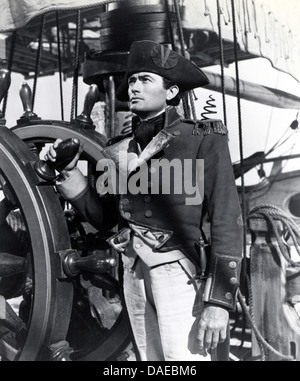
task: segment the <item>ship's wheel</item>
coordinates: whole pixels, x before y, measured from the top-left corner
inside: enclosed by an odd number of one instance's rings
[[[70,247],[70,241],[66,224],[61,222],[64,218],[63,212],[58,199],[52,187],[41,183],[35,174],[31,164],[36,160],[35,156],[21,140],[15,134],[5,127],[0,126],[0,162],[1,208],[0,269],[0,309],[1,313],[0,326],[0,355],[2,361],[8,360],[32,361],[50,359],[57,348],[64,347],[67,351],[66,335],[68,328],[72,309],[73,289],[72,283],[63,275],[60,265],[60,254]]]
[[[101,150],[106,142],[105,137],[92,129],[84,129],[86,123],[80,123],[80,117],[73,123],[49,120],[42,120],[29,111],[28,106],[17,125],[10,129],[2,128],[11,140],[0,136],[1,140],[14,142],[9,146],[12,155],[19,155],[19,166],[28,173],[21,174],[19,169],[3,171],[1,163],[1,175],[12,194],[25,226],[25,241],[30,244],[29,254],[31,259],[22,258],[18,271],[21,275],[20,285],[12,283],[11,288],[23,291],[15,294],[22,301],[14,307],[17,311],[12,313],[19,323],[18,328],[7,332],[16,341],[23,341],[22,346],[8,356],[0,350],[0,356],[5,359],[14,360],[35,360],[40,358],[48,360],[99,361],[118,360],[131,340],[123,310],[117,266],[118,260],[108,247],[104,237],[78,216],[72,206],[63,200],[55,190],[54,184],[43,180],[35,173],[33,164],[44,156],[44,148],[57,139],[77,138],[84,144],[79,166],[92,183],[95,165],[102,157]],[[31,204],[25,199],[26,180],[29,184],[28,198],[36,195],[38,201],[32,199]],[[5,297],[7,309],[13,310],[10,301],[15,296],[8,292]],[[14,152],[13,145],[22,147],[22,153]],[[32,213],[36,218],[37,227],[34,223]],[[31,183],[33,179],[37,179],[37,185]],[[10,157],[5,160],[12,166]],[[19,324],[22,329],[19,335]],[[18,176],[22,178],[17,183]]]

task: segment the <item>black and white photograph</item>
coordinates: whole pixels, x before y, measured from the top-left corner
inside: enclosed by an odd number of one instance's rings
[[[201,376],[205,367],[217,362],[234,368],[234,363],[295,362],[300,360],[300,143],[299,135],[300,87],[300,1],[295,0],[0,0],[0,363],[69,363],[68,371],[78,362],[92,362],[96,376],[146,377],[151,376]]]

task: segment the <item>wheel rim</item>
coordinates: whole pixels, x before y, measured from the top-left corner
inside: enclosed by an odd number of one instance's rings
[[[12,127],[13,132],[26,143],[32,143],[37,144],[50,143],[59,138],[63,140],[72,137],[78,138],[83,144],[84,151],[82,155],[84,159],[93,163],[94,165],[103,158],[101,150],[105,145],[106,141],[104,137],[95,131],[86,131],[63,122],[46,121],[42,122],[29,125]],[[75,351],[72,357],[73,360],[88,361],[104,361],[120,354],[123,350],[130,342],[130,336],[125,319],[124,312],[121,311],[112,328],[105,334],[101,337],[100,342],[82,350]]]
[[[1,175],[17,202],[23,216],[28,236],[30,240],[33,281],[33,296],[30,311],[30,316],[27,326],[27,333],[22,346],[12,360],[29,361],[44,359],[50,356],[49,347],[54,343],[64,340],[66,335],[71,311],[71,303],[73,291],[70,282],[62,282],[58,280],[59,276],[55,269],[58,258],[55,253],[67,248],[70,244],[69,239],[60,237],[52,226],[59,223],[61,230],[67,229],[59,221],[62,215],[60,206],[53,191],[50,186],[42,187],[34,179],[34,175],[31,170],[30,163],[36,157],[29,151],[27,146],[10,131],[3,127],[0,131],[0,169]],[[65,312],[62,320],[58,323],[57,318],[63,307]]]

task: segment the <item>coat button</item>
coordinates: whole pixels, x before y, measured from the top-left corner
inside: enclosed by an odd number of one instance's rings
[[[229,266],[231,269],[235,269],[237,266],[236,262],[235,261],[231,261],[230,263],[229,261]]]
[[[125,214],[124,212],[124,217],[125,219],[129,219],[131,217],[131,213],[130,212],[126,212]]]
[[[137,243],[136,245],[135,243],[135,248],[138,249],[143,246],[142,245],[141,243]]]
[[[151,201],[151,196],[145,196],[144,199],[145,204],[146,203],[150,203]]]
[[[152,215],[152,211],[150,210],[146,210],[145,212],[145,216],[148,218],[150,218]]]
[[[128,205],[129,203],[129,199],[125,198],[121,200],[121,203],[124,205]]]
[[[180,131],[175,131],[174,130],[173,135],[178,136],[180,135]]]
[[[230,279],[230,283],[234,285],[238,283],[237,278],[233,277],[231,278]]]
[[[156,172],[156,168],[154,167],[150,167],[149,171],[151,174],[155,174]]]
[[[232,298],[232,294],[229,292],[228,291],[225,295],[225,297],[227,300],[231,300]]]

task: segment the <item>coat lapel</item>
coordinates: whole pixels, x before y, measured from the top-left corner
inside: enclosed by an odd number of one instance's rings
[[[112,160],[116,166],[119,172],[127,176],[139,166],[146,162],[165,148],[175,137],[174,135],[170,133],[165,130],[161,130],[150,142],[141,153],[139,146],[133,137],[126,138],[116,143],[104,148],[102,151],[103,156],[108,159]]]
[[[138,158],[138,162],[137,165],[141,165],[142,163],[146,162],[157,154],[165,148],[175,137],[174,135],[170,133],[165,130],[161,130],[157,135],[153,137],[153,138],[141,153]]]
[[[139,148],[137,143],[133,137],[128,137],[116,143],[106,147],[101,151],[104,157],[108,159],[113,161],[118,171],[127,176],[128,168],[128,164],[133,160],[137,160],[139,153]]]

